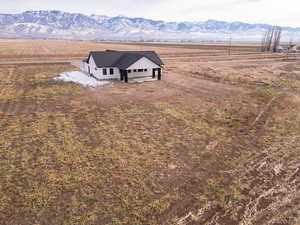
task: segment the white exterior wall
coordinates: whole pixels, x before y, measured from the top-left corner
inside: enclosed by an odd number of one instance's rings
[[[128,66],[127,70],[131,70],[131,73],[128,73],[128,78],[143,77],[152,76],[152,70],[155,68],[162,68],[145,57],[143,57],[129,67]],[[106,68],[107,70],[107,75],[103,75],[103,69],[105,68],[97,68],[97,67],[93,58],[94,57],[90,57],[89,64],[85,62],[84,68],[85,72],[89,73],[88,72],[88,67],[90,67],[90,73],[94,76],[99,79],[120,79],[120,70],[117,68],[112,68],[114,71],[113,75],[110,75],[110,68]],[[143,70],[147,69],[147,71],[139,72],[134,72],[134,70],[138,70],[139,69],[143,69]],[[157,75],[157,70],[156,72],[156,77]]]
[[[161,67],[157,65],[147,58],[145,57],[143,57],[129,67],[128,68],[127,70],[131,70],[131,73],[128,73],[128,78],[141,77],[153,76],[152,75],[152,69],[156,68],[160,68]],[[134,72],[132,71],[136,69],[136,70],[141,69],[147,69],[147,71],[141,72]]]
[[[120,79],[120,70],[117,68],[97,68],[97,70],[94,69],[93,75],[97,78],[100,79]],[[103,75],[103,69],[106,69],[107,71],[107,75]],[[114,70],[112,76],[110,73],[110,69],[113,69]]]
[[[88,70],[89,64],[85,62],[83,62],[83,71],[87,73],[90,72]]]
[[[91,57],[89,62],[90,68],[90,73],[94,76],[99,79],[120,79],[120,70],[117,68],[110,68],[112,67],[104,68],[97,68],[97,67],[93,58],[94,57]],[[103,75],[103,69],[107,69],[107,75]],[[110,69],[113,69],[114,71],[114,72],[111,76],[110,73]]]

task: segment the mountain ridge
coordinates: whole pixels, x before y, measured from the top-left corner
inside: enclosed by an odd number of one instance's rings
[[[229,37],[236,41],[260,41],[263,35],[272,25],[264,24],[253,24],[236,21],[234,22],[229,22],[214,20],[187,22],[166,22],[162,20],[153,20],[140,17],[133,18],[124,16],[119,16],[111,17],[103,15],[87,15],[80,13],[70,13],[57,10],[34,10],[16,14],[0,14],[0,38],[35,38],[58,39],[102,40],[142,41],[217,41],[228,40]],[[283,27],[283,40],[288,40],[300,34],[300,28],[289,27]]]

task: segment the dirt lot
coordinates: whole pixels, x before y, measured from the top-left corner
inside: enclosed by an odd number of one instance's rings
[[[69,65],[46,65],[0,66],[0,220],[2,225],[46,225],[50,224],[115,225],[207,225],[211,224],[234,225],[295,225],[299,223],[300,158],[300,98],[299,87],[300,67],[298,62],[272,62],[266,63],[225,63],[201,65],[166,65],[163,81],[138,84],[126,84],[115,82],[108,86],[92,89],[51,79],[59,73],[76,69]],[[257,82],[264,82],[264,86],[258,85]]]

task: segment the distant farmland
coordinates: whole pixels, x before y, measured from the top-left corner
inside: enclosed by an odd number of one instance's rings
[[[157,52],[162,57],[194,56],[204,56],[227,55],[229,46],[225,43],[213,44],[198,44],[192,43],[188,44],[176,43],[119,43],[95,42],[73,41],[35,40],[0,40],[0,48],[2,49],[0,53],[0,61],[23,60],[27,60],[68,59],[81,59],[87,56],[90,51],[102,51],[107,49],[124,50],[152,50]],[[258,44],[239,44],[237,43],[232,45],[232,54],[250,54],[257,53]]]

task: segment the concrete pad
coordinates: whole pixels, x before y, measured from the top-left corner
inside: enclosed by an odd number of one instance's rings
[[[141,78],[133,78],[128,80],[128,83],[141,83],[146,82],[157,81],[157,78],[154,78],[154,79],[151,77],[143,77]]]

